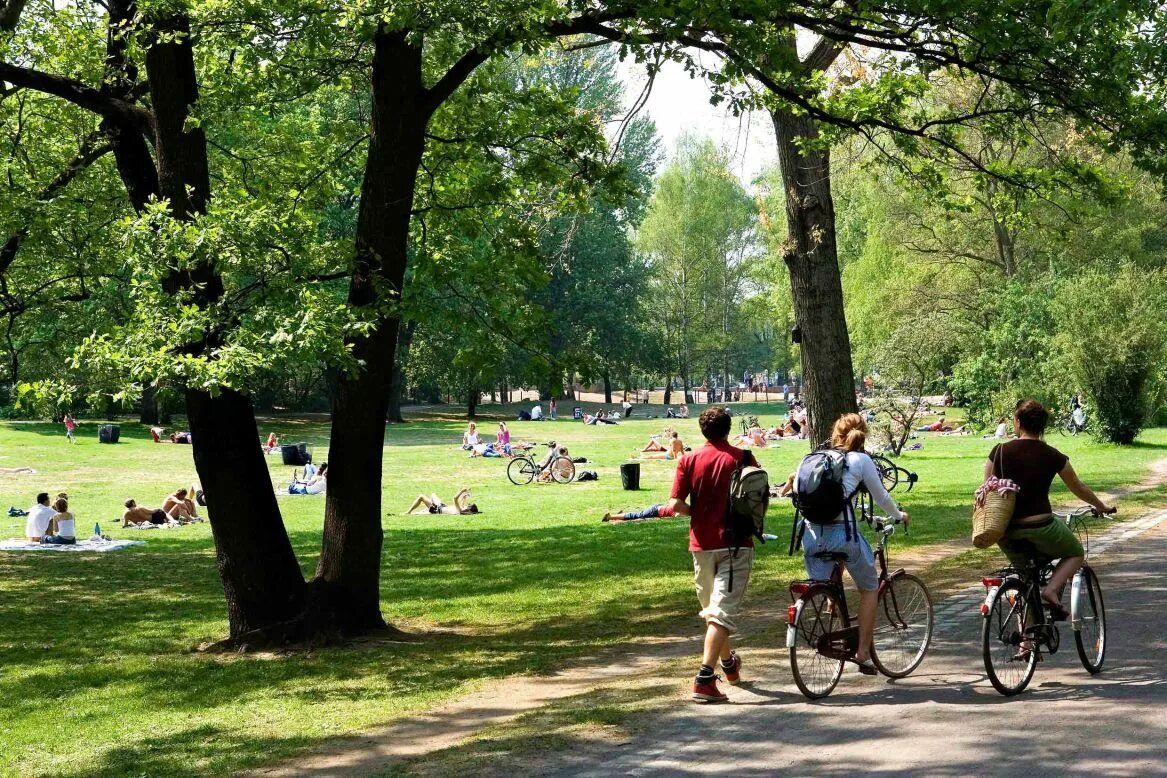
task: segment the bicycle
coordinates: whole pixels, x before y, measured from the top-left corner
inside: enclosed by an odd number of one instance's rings
[[[545,463],[537,463],[528,455],[524,454],[514,457],[507,467],[507,477],[514,485],[525,485],[530,483],[549,469],[552,480],[557,483],[566,484],[574,480],[576,474],[575,465],[570,458],[561,455],[557,455]]]
[[[1075,420],[1073,412],[1069,411],[1059,415],[1057,422],[1057,427],[1060,435],[1073,437],[1086,431],[1089,425],[1089,419],[1083,413],[1081,422]]]
[[[896,465],[889,459],[881,455],[870,455],[880,473],[885,489],[890,492],[894,490],[900,481],[902,475],[907,487],[906,492],[910,492],[918,480],[918,474]]]
[[[988,678],[996,690],[1004,696],[1013,696],[1023,691],[1031,681],[1044,650],[1052,655],[1060,648],[1060,635],[1057,625],[1048,612],[1049,607],[1040,596],[1054,568],[1054,559],[1032,558],[1021,570],[1011,565],[981,579],[987,593],[982,604],[982,655]],[[1091,676],[1102,671],[1106,650],[1105,607],[1098,577],[1087,561],[1071,580],[1070,620],[1079,660]],[[1099,516],[1095,508],[1083,507],[1067,513],[1054,513],[1055,520],[1065,521],[1080,538],[1087,532],[1085,516]],[[1083,544],[1088,556],[1088,534]]]
[[[790,653],[791,667],[795,682],[801,692],[809,699],[821,699],[832,692],[840,679],[845,662],[853,661],[859,645],[859,626],[852,623],[842,581],[846,554],[823,552],[817,556],[835,563],[830,579],[794,581],[789,586],[792,604],[788,607],[786,645]],[[934,625],[933,603],[926,585],[917,577],[900,568],[889,573],[886,546],[899,521],[873,515],[873,501],[868,493],[859,497],[862,521],[871,525],[879,537],[874,551],[879,571],[876,620],[871,659],[877,670],[888,678],[902,678],[912,673],[922,662],[930,646]]]

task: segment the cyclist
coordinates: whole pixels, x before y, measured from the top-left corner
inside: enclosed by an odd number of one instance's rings
[[[998,545],[1014,566],[1021,567],[1034,555],[1061,560],[1040,597],[1050,606],[1054,620],[1064,620],[1069,616],[1060,604],[1060,594],[1065,584],[1083,564],[1084,548],[1069,527],[1053,517],[1049,493],[1054,476],[1058,475],[1073,494],[1102,513],[1113,513],[1115,509],[1107,505],[1079,479],[1068,457],[1042,440],[1050,415],[1041,404],[1033,400],[1022,400],[1015,408],[1013,422],[1016,439],[994,446],[985,465],[985,479],[994,476],[1013,481],[1019,488],[1013,513],[1008,529]]]
[[[843,490],[849,505],[831,524],[816,524],[806,521],[803,538],[804,558],[808,577],[817,580],[829,580],[835,563],[814,555],[826,552],[844,553],[848,556],[845,565],[860,592],[859,623],[859,646],[855,658],[861,673],[875,675],[877,671],[870,658],[877,604],[878,577],[873,551],[864,537],[852,526],[849,530],[847,522],[852,521],[855,512],[854,499],[860,488],[865,488],[881,508],[892,518],[908,523],[910,514],[899,509],[883,485],[879,471],[871,457],[864,450],[868,426],[860,414],[852,413],[841,416],[832,427],[831,447],[846,452],[846,468],[842,476]],[[793,484],[788,480],[787,492]]]

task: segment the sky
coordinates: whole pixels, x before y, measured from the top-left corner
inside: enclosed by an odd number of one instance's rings
[[[708,136],[730,153],[734,170],[745,186],[751,189],[751,182],[765,168],[777,162],[773,130],[768,117],[762,113],[734,117],[725,106],[713,106],[709,104],[710,90],[702,79],[691,79],[678,63],[666,62],[657,77],[641,115],[648,115],[654,120],[661,139],[666,160],[672,156],[678,137],[686,131]],[[630,58],[621,64],[620,75],[626,87],[626,99],[631,105],[641,93],[647,80],[643,65],[637,65]]]

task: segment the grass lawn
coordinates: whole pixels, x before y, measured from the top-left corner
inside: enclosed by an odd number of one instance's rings
[[[390,428],[384,452],[382,608],[389,621],[422,637],[414,642],[367,641],[351,647],[248,657],[202,655],[199,644],[224,636],[227,623],[207,525],[139,533],[147,545],[109,554],[0,553],[0,774],[117,775],[225,773],[278,760],[329,738],[349,734],[418,711],[491,678],[546,670],[610,644],[697,624],[684,524],[675,520],[606,526],[598,521],[604,510],[639,507],[667,498],[673,463],[645,461],[639,494],[621,492],[618,466],[666,422],[637,418],[613,427],[587,427],[574,421],[511,423],[514,439],[556,440],[595,462],[599,482],[515,487],[505,478],[505,460],[468,459],[457,447],[465,422],[436,418]],[[37,475],[0,475],[0,508],[30,506],[36,491],[68,491],[80,534],[88,534],[95,520],[113,537],[139,537],[116,527],[127,496],[154,507],[169,490],[194,479],[190,447],[153,444],[138,424],[123,424],[120,445],[98,445],[95,423],[82,423],[75,447],[65,443],[62,426],[18,423],[0,425],[0,467],[32,466]],[[920,473],[920,484],[900,501],[914,513],[910,545],[965,535],[969,501],[991,441],[926,436],[923,450],[903,455],[900,463]],[[1088,483],[1101,489],[1141,480],[1150,461],[1167,457],[1167,430],[1151,430],[1127,450],[1055,437]],[[775,503],[770,526],[782,540],[760,550],[750,599],[772,598],[782,608],[785,584],[802,566],[785,554],[792,510],[787,503]],[[312,574],[319,551],[323,498],[280,496],[287,527],[306,574]],[[448,502],[460,486],[469,486],[484,514],[466,517],[398,516],[418,493],[436,491]],[[260,425],[286,440],[310,440],[322,459],[327,447],[327,425],[302,419],[270,419]],[[786,476],[806,449],[802,441],[758,452],[773,481]],[[20,536],[24,520],[0,516],[0,537]],[[699,444],[696,420],[674,422],[686,443]],[[742,406],[772,424],[780,406]],[[269,456],[275,485],[285,485],[290,470]],[[481,429],[493,433],[496,423],[483,419]]]

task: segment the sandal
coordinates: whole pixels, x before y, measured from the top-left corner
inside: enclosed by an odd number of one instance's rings
[[[1046,608],[1050,611],[1052,621],[1065,621],[1069,619],[1070,615],[1068,611],[1058,602],[1052,602],[1042,597],[1042,601]]]
[[[871,676],[875,676],[878,672],[873,663],[870,659],[862,661],[858,660],[854,660],[860,673]]]

